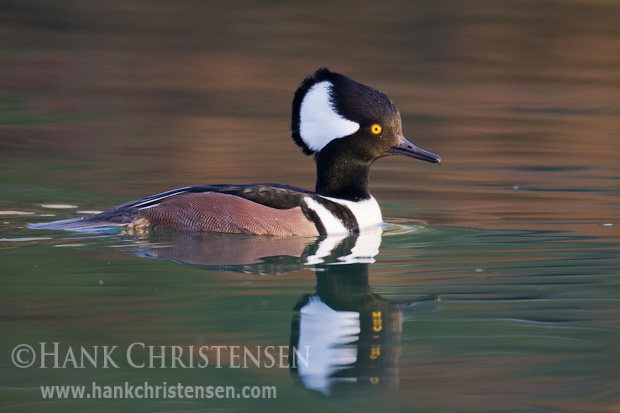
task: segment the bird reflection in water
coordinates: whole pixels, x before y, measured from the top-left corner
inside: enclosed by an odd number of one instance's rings
[[[139,248],[133,251],[142,256],[169,260],[186,264],[200,265],[212,270],[262,275],[278,275],[309,268],[316,272],[317,284],[315,293],[302,296],[294,307],[290,339],[289,362],[292,374],[308,389],[330,396],[340,389],[364,386],[379,388],[398,387],[397,365],[404,313],[414,310],[438,310],[439,296],[418,297],[412,301],[395,302],[374,293],[369,283],[369,268],[379,251],[382,235],[381,227],[374,231],[337,237],[306,238],[298,237],[265,237],[204,233],[183,233],[163,231],[152,231],[132,240]],[[294,348],[309,356],[308,360],[293,360],[296,354]]]
[[[310,358],[307,363],[289,361],[293,374],[298,375],[305,387],[330,396],[334,387],[339,388],[350,386],[398,387],[397,367],[404,312],[415,309],[429,310],[437,307],[438,296],[420,297],[414,301],[404,302],[393,302],[373,292],[369,282],[369,264],[365,263],[342,265],[323,265],[317,273],[316,293],[302,296],[295,308],[292,324],[290,346],[303,352],[308,347]],[[294,357],[296,353],[289,350],[289,357]]]

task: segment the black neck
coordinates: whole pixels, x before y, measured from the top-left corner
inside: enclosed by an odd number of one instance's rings
[[[322,151],[316,156],[317,173],[316,192],[321,195],[326,196],[354,201],[358,201],[369,199],[370,195],[367,189],[371,162],[363,160],[353,156],[349,156],[345,153],[334,154],[333,151]]]

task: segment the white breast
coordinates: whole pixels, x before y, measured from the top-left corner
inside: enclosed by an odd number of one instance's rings
[[[361,232],[365,228],[377,226],[383,224],[382,214],[377,201],[371,195],[370,199],[361,201],[351,201],[328,197],[324,197],[324,198],[347,207],[351,210],[357,221]]]
[[[319,203],[313,199],[309,197],[305,197],[304,200],[309,208],[316,212],[328,235],[339,234],[346,234],[349,232],[340,220],[333,215],[329,210]]]
[[[371,195],[370,199],[357,202],[328,197],[323,198],[347,207],[353,214],[357,221],[360,232],[363,232],[368,229],[383,224],[382,216],[380,208],[376,200]],[[309,208],[316,212],[320,219],[328,235],[337,235],[350,233],[342,222],[336,217],[325,207],[310,197],[306,197],[304,200]]]

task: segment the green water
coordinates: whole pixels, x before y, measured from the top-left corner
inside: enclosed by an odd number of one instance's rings
[[[71,0],[51,3],[9,1],[0,6],[4,23],[0,52],[0,366],[0,409],[7,411],[201,411],[209,409],[331,411],[538,411],[609,412],[620,410],[620,162],[620,53],[620,8],[614,2],[403,2],[319,4],[269,3],[135,2],[91,5]],[[204,234],[184,235],[162,231],[74,233],[29,229],[32,223],[79,216],[173,188],[196,184],[278,182],[311,189],[314,184],[314,164],[290,141],[290,100],[301,79],[323,65],[387,92],[401,110],[405,135],[418,146],[443,156],[441,166],[395,157],[379,160],[373,167],[370,187],[388,223],[381,232],[365,238],[289,239]],[[40,385],[100,386],[149,385],[220,386],[276,386],[277,398],[42,399]],[[272,366],[266,359],[236,369],[235,348],[255,350],[271,347],[285,356]],[[102,346],[116,347],[111,358],[119,367],[68,359],[68,351],[102,351]],[[290,346],[312,343],[308,367],[289,368]],[[21,344],[35,349],[36,361],[21,369],[12,357]],[[148,346],[164,346],[167,358],[149,367]],[[211,364],[201,367],[198,349],[204,346]],[[41,356],[41,347],[51,353],[59,342],[58,356]],[[213,346],[223,346],[220,369]],[[173,369],[172,351],[182,352]]]

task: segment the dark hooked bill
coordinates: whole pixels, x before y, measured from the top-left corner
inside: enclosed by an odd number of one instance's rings
[[[441,164],[441,157],[432,153],[422,149],[416,146],[410,142],[402,136],[400,136],[400,142],[396,145],[388,149],[388,152],[395,154],[398,154],[433,163]]]

